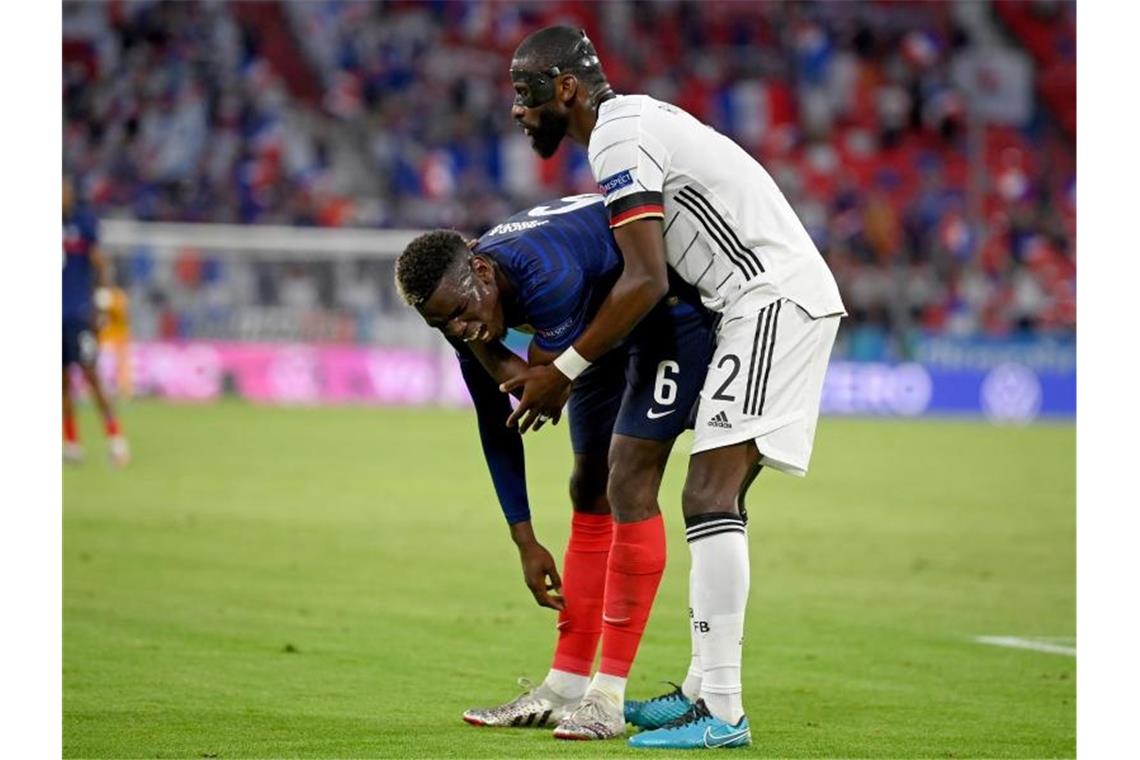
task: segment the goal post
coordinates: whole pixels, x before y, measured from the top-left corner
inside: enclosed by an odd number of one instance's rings
[[[139,339],[170,337],[172,322],[177,338],[246,341],[284,341],[425,347],[443,342],[399,297],[394,284],[394,260],[422,230],[329,229],[263,225],[160,223],[107,219],[101,223],[101,245],[114,264],[116,278],[130,296],[132,329]]]

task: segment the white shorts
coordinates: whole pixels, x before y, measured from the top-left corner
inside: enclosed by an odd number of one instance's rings
[[[717,347],[701,392],[695,424],[693,454],[754,439],[761,454],[761,465],[799,476],[806,475],[811,455],[826,370],[841,316],[837,315],[814,319],[793,301],[781,299],[757,310],[742,302],[725,312],[717,332]]]

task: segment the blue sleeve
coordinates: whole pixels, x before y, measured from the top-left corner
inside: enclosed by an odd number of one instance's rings
[[[530,293],[528,308],[530,323],[535,330],[535,344],[545,351],[559,352],[570,346],[585,326],[590,293],[590,289],[586,284],[584,273],[579,268],[563,268],[545,272]]]
[[[472,352],[460,342],[448,339],[457,352],[463,378],[474,402],[482,448],[495,491],[508,525],[529,520],[530,514],[525,475],[525,459],[522,439],[516,428],[509,428],[504,424],[512,409],[508,396],[501,391]]]

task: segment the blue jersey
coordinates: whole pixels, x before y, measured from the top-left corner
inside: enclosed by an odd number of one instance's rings
[[[490,230],[479,239],[474,251],[493,259],[515,288],[515,299],[504,302],[507,325],[534,334],[537,347],[550,352],[560,352],[569,346],[589,322],[622,270],[622,256],[609,229],[607,213],[602,196],[592,194],[571,197],[522,211]]]
[[[62,303],[63,317],[71,319],[89,319],[93,310],[94,269],[92,262],[92,254],[98,240],[98,222],[94,215],[85,209],[77,209],[69,216],[63,218],[63,266]]]
[[[473,252],[492,258],[515,290],[511,298],[502,299],[507,325],[533,334],[537,348],[558,353],[570,346],[590,322],[623,269],[623,259],[612,233],[602,195],[572,196],[523,211],[488,231],[478,240]],[[523,448],[519,432],[502,424],[511,411],[511,404],[463,342],[451,340],[458,353],[464,378],[475,404],[482,446],[494,486],[508,523],[529,519]],[[576,452],[589,447],[607,448],[627,377],[639,377],[649,371],[649,391],[658,362],[655,357],[649,370],[627,372],[624,348],[612,350],[612,360],[599,359],[607,368],[577,381],[570,406],[572,440]],[[687,343],[706,344],[708,331],[697,291],[670,273],[670,294],[628,338],[636,344],[655,331],[667,335],[665,352],[677,349],[668,340],[677,324],[689,320]],[[618,431],[651,439],[663,434],[623,430]],[[702,358],[698,372],[702,381],[707,360]],[[689,383],[694,397],[701,383]],[[589,421],[576,426],[575,417]],[[680,414],[669,421],[683,419]]]

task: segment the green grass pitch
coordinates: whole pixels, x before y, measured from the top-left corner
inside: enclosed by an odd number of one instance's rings
[[[518,675],[544,676],[554,638],[554,614],[535,606],[526,590],[481,459],[472,414],[460,411],[262,408],[241,404],[169,406],[148,402],[124,410],[137,460],[124,472],[108,466],[92,411],[81,414],[89,461],[64,472],[64,596],[63,743],[65,757],[597,757],[644,754],[619,743],[556,742],[547,730],[476,729],[460,722],[464,708],[513,698]],[[1070,424],[996,428],[980,423],[824,419],[819,428],[812,472],[805,481],[764,472],[749,498],[752,584],[744,662],[745,704],[754,728],[754,747],[734,754],[752,757],[1070,757],[1075,755],[1075,660],[1068,656],[982,645],[973,636],[998,635],[1070,639],[1075,636],[1075,429]],[[682,678],[689,658],[686,602],[688,561],[678,503],[688,437],[679,443],[661,495],[669,536],[669,563],[628,691],[634,698],[659,693],[661,680]],[[529,478],[538,537],[559,557],[568,531],[568,441],[564,425],[529,439]]]

